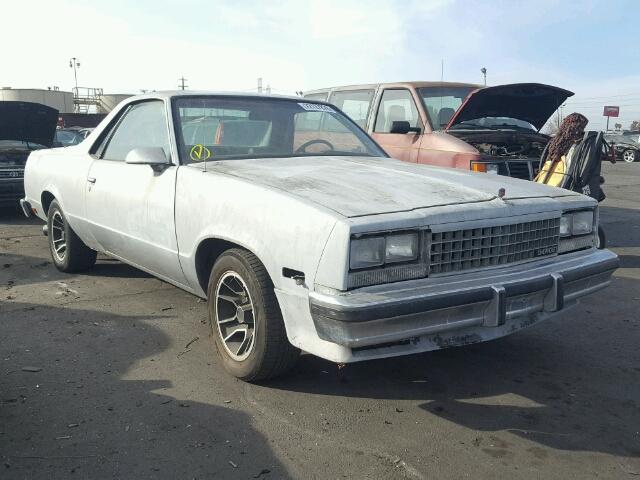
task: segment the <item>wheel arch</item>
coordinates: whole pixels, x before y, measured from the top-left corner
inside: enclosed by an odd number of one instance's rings
[[[219,257],[226,251],[233,248],[240,248],[249,252],[258,258],[263,265],[267,268],[264,262],[257,253],[245,245],[219,237],[209,237],[201,240],[196,249],[195,254],[195,270],[198,283],[202,290],[206,293],[208,289],[208,283],[210,274],[214,264]]]
[[[41,195],[41,202],[42,210],[45,216],[48,214],[48,210],[53,200],[57,199],[56,198],[54,194],[48,190],[44,190]]]

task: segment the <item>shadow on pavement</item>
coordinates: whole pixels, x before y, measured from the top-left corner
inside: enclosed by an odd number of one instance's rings
[[[252,428],[250,417],[236,410],[192,401],[181,401],[161,392],[171,386],[171,382],[158,377],[162,369],[154,366],[159,354],[168,348],[171,339],[141,316],[124,316],[99,311],[46,307],[23,303],[21,309],[0,316],[2,327],[0,393],[0,449],[2,478],[48,479],[53,478],[167,478],[288,478],[287,472],[271,451],[267,440]],[[23,367],[37,367],[35,372],[23,371]]]
[[[640,286],[637,280],[616,278],[611,287],[571,310],[529,329],[492,342],[409,356],[351,364],[339,370],[334,364],[309,355],[303,356],[293,375],[269,384],[270,388],[317,394],[377,399],[424,400],[421,406],[426,415],[434,415],[470,429],[487,432],[508,431],[541,445],[558,450],[589,451],[632,457],[640,456],[640,439],[637,434],[640,423],[640,351],[638,347],[640,324],[636,311],[640,306]],[[637,298],[631,303],[633,292]]]

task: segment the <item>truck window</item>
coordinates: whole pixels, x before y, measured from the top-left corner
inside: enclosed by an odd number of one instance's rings
[[[406,89],[386,89],[383,93],[378,110],[374,130],[377,133],[390,133],[393,121],[408,121],[411,127],[419,127],[419,118],[418,111],[410,91]]]
[[[366,128],[367,119],[374,94],[374,89],[369,90],[357,90],[335,91],[331,94],[330,102],[335,105],[350,117],[356,123],[362,128]]]

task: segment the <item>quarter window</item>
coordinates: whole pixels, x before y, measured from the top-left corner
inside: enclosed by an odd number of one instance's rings
[[[349,90],[347,91],[337,91],[332,93],[330,102],[338,107],[352,119],[356,123],[362,128],[366,128],[366,124],[369,111],[374,93],[374,90]]]
[[[124,115],[122,119],[117,125],[114,132],[108,141],[102,157],[107,160],[124,161],[128,153],[135,148],[148,147],[159,147],[163,149],[168,159],[170,154],[169,141],[164,103],[160,101],[149,101],[132,105]]]
[[[411,127],[415,128],[419,126],[419,115],[413,98],[409,90],[403,89],[389,89],[384,91],[378,109],[374,130],[377,133],[390,133],[392,125],[394,121],[408,121]]]

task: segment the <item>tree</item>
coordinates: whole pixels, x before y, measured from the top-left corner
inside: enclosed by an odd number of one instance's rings
[[[636,120],[632,122],[631,121],[630,130],[633,131],[640,131],[640,120]]]

